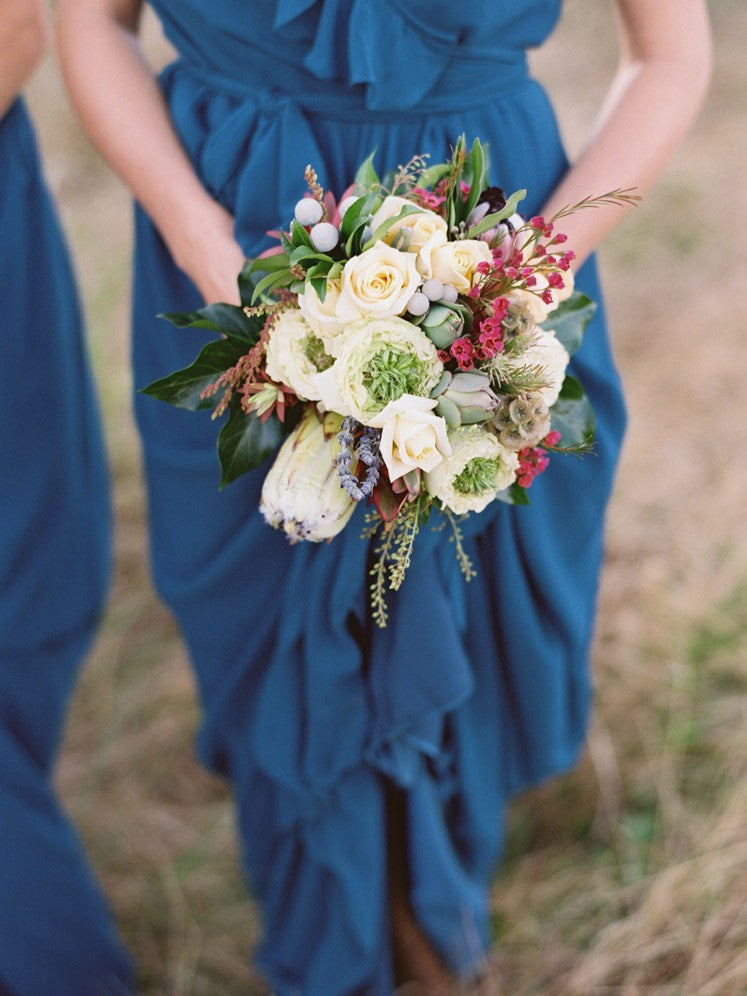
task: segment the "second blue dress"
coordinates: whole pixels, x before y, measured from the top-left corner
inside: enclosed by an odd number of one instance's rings
[[[195,667],[205,712],[198,746],[205,764],[229,776],[235,789],[245,866],[264,913],[264,938],[257,961],[274,990],[285,995],[388,994],[394,989],[387,921],[384,788],[387,779],[406,791],[412,904],[419,922],[452,969],[468,977],[479,968],[489,947],[488,890],[501,852],[503,808],[511,793],[573,764],[584,737],[590,697],[588,653],[602,548],[603,518],[625,420],[601,311],[572,363],[598,413],[595,458],[558,458],[532,489],[530,508],[499,507],[472,520],[467,546],[479,576],[467,586],[442,535],[425,533],[385,631],[372,627],[367,607],[367,547],[353,524],[330,544],[290,546],[264,523],[257,510],[264,466],[219,493],[214,423],[139,395],[136,405],[148,476],[154,574],[159,590],[180,621]],[[340,195],[373,148],[382,171],[423,152],[440,162],[461,132],[490,143],[493,184],[529,190],[525,210],[536,212],[567,168],[552,109],[541,87],[528,74],[524,50],[545,40],[559,14],[559,0],[410,0],[159,0],[154,4],[180,56],[161,79],[174,125],[203,183],[235,216],[237,237],[248,255],[269,244],[264,232],[287,222],[303,190],[303,168],[311,162],[325,187]],[[177,268],[148,218],[138,212],[134,321],[135,381],[139,387],[191,361],[202,339],[199,333],[175,332],[154,315],[201,305],[196,289]],[[593,263],[578,274],[578,287],[599,298]]]

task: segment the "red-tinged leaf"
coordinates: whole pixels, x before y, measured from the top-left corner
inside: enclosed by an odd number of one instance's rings
[[[407,497],[407,493],[406,489],[399,495],[395,495],[392,490],[392,486],[385,482],[379,482],[373,492],[373,500],[378,512],[386,523],[390,523],[395,520]]]

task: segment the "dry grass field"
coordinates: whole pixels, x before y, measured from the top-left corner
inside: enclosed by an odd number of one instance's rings
[[[506,994],[747,994],[747,494],[747,464],[743,458],[747,339],[741,301],[747,252],[747,133],[745,126],[747,7],[742,0],[714,0],[717,68],[707,108],[661,182],[603,248],[603,271],[615,347],[627,390],[631,423],[611,513],[595,655],[597,708],[584,759],[575,772],[515,802],[503,872],[494,889],[495,980]],[[80,134],[62,93],[51,59],[29,90],[51,180],[74,251],[88,314],[90,342],[107,423],[117,519],[115,576],[110,606],[74,703],[57,781],[113,905],[123,935],[139,962],[143,994],[263,993],[247,957],[259,929],[256,913],[238,872],[230,798],[224,785],[201,771],[193,759],[192,740],[198,718],[190,669],[173,624],[150,588],[138,446],[130,412],[128,360],[129,203],[126,194]],[[607,2],[567,0],[564,23],[534,65],[554,96],[569,147],[577,152],[616,59]]]

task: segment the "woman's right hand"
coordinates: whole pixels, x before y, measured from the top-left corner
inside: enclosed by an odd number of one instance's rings
[[[204,203],[171,222],[164,224],[164,236],[175,260],[198,288],[206,303],[223,302],[240,305],[237,278],[245,262],[245,255],[236,241],[233,232],[233,217],[220,204],[205,197]]]
[[[58,39],[62,69],[73,101],[91,138],[121,176],[156,225],[175,260],[196,285],[207,302],[239,303],[237,279],[245,258],[234,237],[232,216],[206,192],[175,132],[162,93],[137,44],[137,29],[144,0],[59,0]]]

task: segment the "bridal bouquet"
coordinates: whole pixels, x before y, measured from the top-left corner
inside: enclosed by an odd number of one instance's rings
[[[494,500],[523,504],[533,479],[546,469],[551,452],[584,452],[593,436],[593,415],[580,384],[565,371],[596,305],[573,289],[570,252],[556,222],[581,207],[630,199],[625,190],[587,199],[549,218],[522,218],[516,210],[526,191],[506,195],[488,184],[487,152],[477,139],[469,151],[462,136],[448,162],[429,166],[421,156],[379,180],[370,155],[339,203],[323,191],[311,166],[306,169],[307,195],[300,199],[287,231],[270,233],[279,244],[246,265],[238,280],[244,307],[216,303],[193,313],[165,315],[178,327],[197,326],[217,332],[192,365],[146,387],[147,394],[187,409],[214,408],[213,417],[229,414],[217,442],[224,486],[280,449],[265,477],[260,508],[269,525],[284,530],[291,540],[328,541],[343,529],[359,504],[368,504],[367,531],[378,534],[371,587],[374,619],[386,625],[385,589],[401,585],[418,533],[434,510],[452,528],[459,564],[468,579],[474,572],[461,543],[459,516],[484,511]]]

